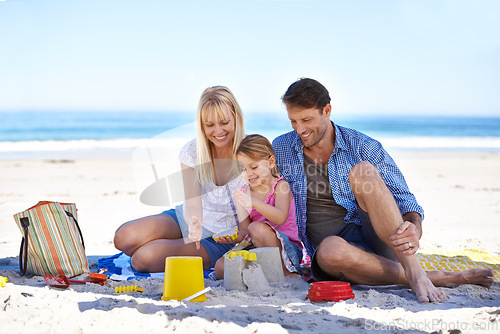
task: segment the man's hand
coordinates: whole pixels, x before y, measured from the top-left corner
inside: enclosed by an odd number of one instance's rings
[[[391,244],[391,248],[396,252],[401,252],[405,255],[412,255],[416,253],[419,248],[419,231],[416,226],[412,222],[408,221],[404,221],[400,226],[395,234],[390,236],[389,240]]]
[[[199,220],[196,216],[192,216],[192,223],[189,227],[189,239],[192,241],[196,242],[196,247],[199,251],[200,247],[200,242],[202,234],[202,226]]]

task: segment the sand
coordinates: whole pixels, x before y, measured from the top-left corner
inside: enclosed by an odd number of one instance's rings
[[[316,333],[380,331],[409,332],[500,332],[500,283],[495,283],[491,289],[470,285],[443,289],[448,299],[441,304],[420,304],[408,287],[394,286],[380,287],[354,286],[355,299],[337,302],[312,303],[306,299],[308,284],[301,280],[288,278],[282,285],[271,284],[271,289],[264,292],[226,291],[221,281],[205,280],[205,285],[213,288],[207,293],[208,301],[201,303],[188,303],[176,301],[161,301],[163,282],[160,278],[128,282],[144,288],[145,293],[115,294],[114,287],[124,283],[109,281],[104,285],[73,285],[67,290],[55,289],[47,286],[41,277],[22,277],[16,272],[21,235],[11,215],[44,200],[76,202],[79,212],[79,218],[92,271],[96,271],[96,259],[100,256],[117,254],[112,242],[115,229],[126,220],[159,212],[165,208],[142,205],[139,200],[141,189],[137,189],[131,159],[124,155],[104,155],[95,158],[0,160],[0,275],[9,277],[6,287],[0,287],[0,327],[4,333],[105,333],[171,332],[186,333],[211,332],[222,333],[287,333],[312,332]],[[398,151],[391,153],[402,170],[410,187],[425,210],[424,235],[421,241],[422,249],[437,249],[454,250],[468,248],[483,250],[499,256],[500,214],[500,153],[448,151]]]

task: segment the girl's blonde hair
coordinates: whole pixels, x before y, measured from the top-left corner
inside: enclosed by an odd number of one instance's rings
[[[206,136],[203,127],[204,122],[211,116],[216,115],[221,121],[227,121],[226,112],[227,110],[231,112],[235,121],[235,130],[232,147],[233,169],[235,176],[238,172],[238,168],[235,159],[236,150],[244,135],[244,123],[242,111],[232,92],[227,87],[221,86],[214,86],[208,88],[203,92],[199,102],[196,119],[197,137],[196,141],[197,159],[197,165],[195,169],[197,180],[202,184],[206,184],[211,181],[215,181],[214,174],[214,145]]]
[[[253,134],[245,137],[241,142],[236,151],[236,154],[243,154],[253,160],[258,161],[268,159],[275,156],[273,148],[271,144],[267,138],[261,135],[257,134]],[[280,175],[278,167],[277,168],[276,163],[271,170],[272,175],[275,177],[279,177]]]

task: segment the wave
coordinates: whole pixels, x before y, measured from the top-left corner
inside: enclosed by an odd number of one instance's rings
[[[379,140],[385,148],[410,149],[474,149],[479,150],[483,149],[500,150],[500,137],[418,137],[414,137],[392,137],[380,138]]]
[[[190,139],[183,137],[177,137],[173,138],[155,138],[149,139],[145,138],[141,139],[126,138],[103,140],[77,140],[57,141],[53,140],[41,141],[8,141],[0,142],[0,152],[41,152],[102,151],[124,150],[131,151],[137,148],[149,148],[166,149],[173,148],[177,149],[183,146]],[[461,149],[484,150],[500,150],[500,137],[387,137],[377,138],[383,145],[387,149],[393,148],[398,149]]]
[[[4,142],[0,142],[0,152],[19,152],[68,151],[81,151],[104,150],[131,150],[142,147],[157,148],[166,148],[174,146],[184,145],[187,141],[186,138],[154,139],[139,139],[124,138],[120,139],[100,140],[77,140],[57,141],[53,140],[41,141],[18,141],[14,142],[10,141]]]

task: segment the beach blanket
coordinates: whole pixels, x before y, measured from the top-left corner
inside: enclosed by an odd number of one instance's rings
[[[486,252],[473,249],[468,249],[451,251],[439,250],[434,249],[432,250],[419,250],[417,256],[424,270],[429,271],[435,270],[448,271],[457,271],[478,268],[489,268],[494,270],[495,274],[495,280],[500,282],[500,257],[494,256]],[[132,268],[129,256],[122,253],[98,259],[98,269],[107,269],[106,273],[110,279],[117,280],[122,280],[139,279],[152,277],[164,279],[164,273],[141,273]],[[214,279],[213,274],[213,269],[204,271],[204,277],[208,279]]]
[[[158,273],[142,273],[135,270],[131,265],[130,257],[122,252],[115,255],[97,259],[98,269],[104,269],[108,270],[104,274],[108,275],[110,279],[119,281],[124,280],[138,279],[151,278],[157,278],[164,279],[164,272]],[[204,277],[213,279],[213,274],[212,276],[213,269],[204,271]]]
[[[419,250],[417,256],[424,270],[429,271],[437,270],[442,271],[458,271],[476,268],[494,269],[495,274],[495,281],[500,281],[500,257],[492,255],[487,252],[474,249],[469,249],[450,251],[431,249],[433,250]]]

